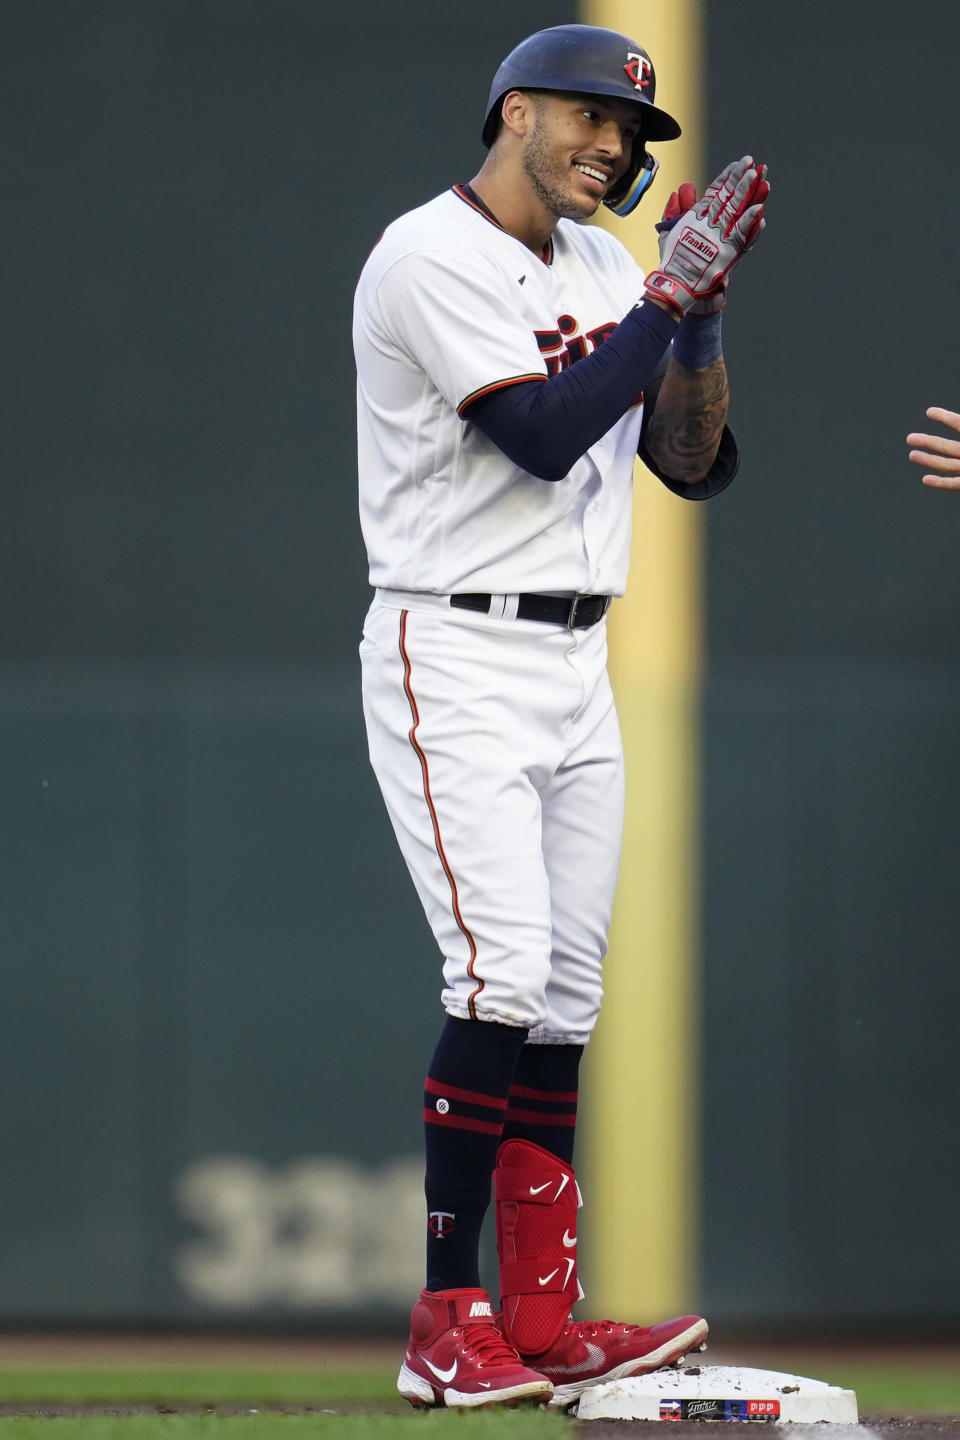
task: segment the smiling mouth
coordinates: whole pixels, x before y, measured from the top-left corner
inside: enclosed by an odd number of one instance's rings
[[[597,167],[581,162],[574,162],[574,168],[586,178],[595,182],[605,189],[611,178],[609,174]]]

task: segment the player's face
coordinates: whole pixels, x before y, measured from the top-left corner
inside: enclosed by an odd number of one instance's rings
[[[635,106],[613,98],[547,94],[534,97],[536,104],[534,125],[524,144],[523,168],[536,194],[547,209],[558,217],[581,219],[594,214],[604,197],[624,173],[630,162],[633,144],[641,144]]]

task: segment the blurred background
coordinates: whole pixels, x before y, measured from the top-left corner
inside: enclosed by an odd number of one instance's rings
[[[350,298],[366,255],[389,220],[480,168],[479,130],[490,79],[503,54],[531,30],[580,18],[575,4],[501,0],[474,7],[375,0],[3,0],[0,21],[3,204],[0,591],[0,951],[3,965],[0,1232],[0,1327],[400,1328],[422,1278],[419,1088],[440,1019],[437,958],[366,763],[356,651],[369,592],[357,518]],[[702,181],[745,150],[767,159],[775,186],[768,233],[733,292],[724,331],[743,469],[702,522],[704,657],[700,685],[697,1271],[687,1300],[730,1328],[958,1333],[960,1248],[956,1245],[960,859],[960,496],[924,490],[903,442],[930,403],[960,409],[956,91],[960,12],[945,0],[773,6],[764,0],[702,0]],[[643,1148],[625,1115],[623,1145]]]

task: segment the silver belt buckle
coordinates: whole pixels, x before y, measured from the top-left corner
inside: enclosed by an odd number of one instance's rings
[[[582,596],[578,595],[573,598],[568,616],[567,624],[567,628],[572,631],[575,627],[580,602],[594,597]],[[612,601],[612,597],[605,597],[605,603],[598,619],[602,619],[609,609]]]

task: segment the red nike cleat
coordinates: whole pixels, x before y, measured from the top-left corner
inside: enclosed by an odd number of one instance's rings
[[[554,1389],[542,1374],[526,1366],[495,1324],[488,1292],[475,1287],[435,1292],[423,1291],[412,1310],[410,1337],[405,1359],[398,1376],[398,1392],[413,1405],[467,1408],[496,1404],[549,1401]]]
[[[708,1330],[707,1321],[689,1314],[648,1327],[610,1322],[578,1322],[570,1319],[549,1350],[537,1355],[524,1355],[521,1359],[552,1382],[554,1390],[551,1406],[569,1406],[588,1388],[625,1377],[644,1374],[679,1361],[689,1351],[704,1348]]]

